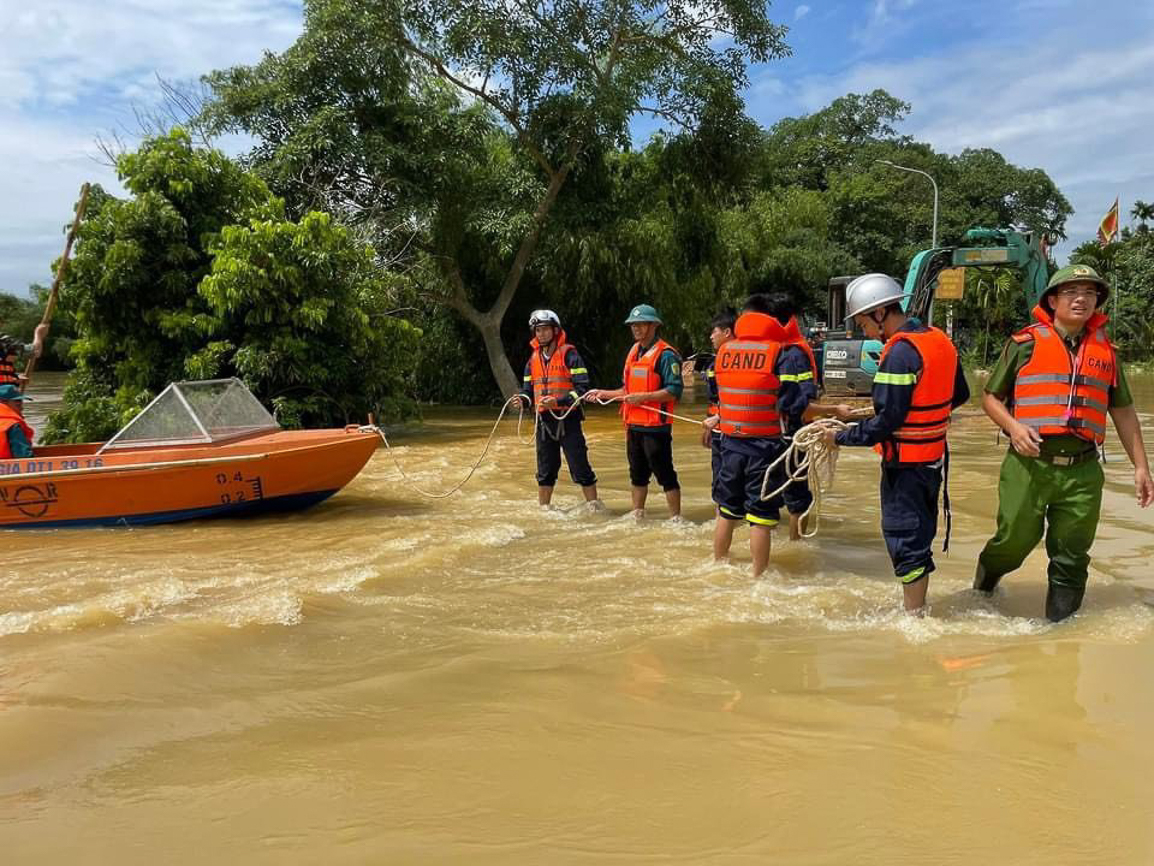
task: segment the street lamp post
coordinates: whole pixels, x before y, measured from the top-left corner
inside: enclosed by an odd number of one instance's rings
[[[874,161],[897,170],[924,176],[931,182],[933,190],[933,206],[932,229],[931,248],[937,249],[938,208],[939,198],[938,187],[934,178],[927,172],[917,169],[896,164],[889,160],[879,159]],[[951,304],[947,309],[946,333],[952,340],[953,322],[953,309]]]
[[[937,184],[933,177],[925,171],[896,164],[891,161],[877,158],[876,162],[886,165],[897,170],[918,174],[923,176],[930,180],[933,188],[933,210],[931,247],[937,249],[938,206],[939,197]]]

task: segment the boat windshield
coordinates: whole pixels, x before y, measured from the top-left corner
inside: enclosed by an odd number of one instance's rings
[[[111,449],[143,446],[212,443],[279,429],[275,419],[238,378],[172,383],[130,422],[102,446],[101,452]]]

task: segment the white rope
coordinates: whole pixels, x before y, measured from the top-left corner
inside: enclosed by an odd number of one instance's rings
[[[645,406],[644,409],[659,414],[667,416],[674,419],[700,426],[703,422],[702,420],[679,415],[656,408]],[[620,396],[607,399],[596,398],[592,400],[583,399],[584,402],[594,402],[600,405],[604,406],[625,400],[625,396]],[[548,411],[556,420],[562,420],[568,416],[580,403],[576,401],[568,407],[564,413],[560,415],[556,414],[552,409]]]
[[[371,430],[376,431],[384,443],[398,471],[406,483],[420,495],[433,499],[443,499],[459,491],[471,478],[483,462],[488,452],[500,423],[512,402],[517,401],[519,414],[517,432],[518,440],[523,444],[532,444],[522,439],[521,426],[524,414],[524,404],[519,394],[506,400],[491,430],[480,455],[472,467],[460,482],[447,491],[438,493],[427,491],[418,486],[404,471],[384,433],[380,428],[371,426],[360,428],[367,431]]]
[[[813,538],[817,533],[820,521],[820,503],[822,495],[832,489],[836,471],[836,464],[839,450],[836,445],[831,447],[826,443],[825,434],[828,430],[840,431],[855,425],[832,418],[822,418],[800,428],[793,436],[789,446],[767,469],[764,475],[760,495],[762,501],[781,495],[794,482],[808,478],[812,497],[811,506],[798,518],[801,525],[812,512],[814,519],[802,534],[802,538]],[[772,473],[781,463],[785,464],[786,481],[774,490],[768,490]],[[855,416],[864,416],[874,413],[871,407],[854,411]]]

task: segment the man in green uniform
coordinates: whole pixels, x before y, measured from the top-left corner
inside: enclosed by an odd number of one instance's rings
[[[1045,608],[1047,619],[1057,622],[1079,610],[1088,576],[1089,553],[1098,522],[1105,477],[1096,454],[1105,432],[1105,415],[1107,410],[1134,468],[1135,493],[1142,508],[1154,501],[1154,491],[1138,418],[1126,380],[1104,332],[1106,318],[1096,310],[1105,303],[1109,287],[1091,267],[1073,264],[1055,273],[1033,314],[1037,322],[1012,337],[984,387],[983,409],[1009,437],[1011,446],[1001,467],[996,533],[980,554],[973,588],[990,594],[1005,574],[1018,568],[1045,533],[1049,584]]]

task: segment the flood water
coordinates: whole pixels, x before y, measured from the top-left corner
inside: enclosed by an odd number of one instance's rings
[[[817,539],[795,543],[777,536],[768,580],[751,579],[745,531],[739,529],[732,566],[712,563],[708,456],[690,425],[676,424],[675,456],[684,489],[686,523],[666,522],[664,498],[654,487],[646,520],[630,519],[623,436],[615,413],[596,409],[586,427],[608,514],[588,514],[564,475],[551,512],[536,507],[533,453],[504,422],[488,458],[463,492],[443,501],[423,498],[407,488],[384,449],[343,492],[310,512],[244,521],[206,521],[153,528],[6,532],[0,587],[0,863],[35,863],[904,864],[1142,864],[1154,862],[1154,588],[1151,514],[1136,507],[1129,462],[1111,439],[1104,506],[1084,613],[1057,628],[1042,620],[1046,557],[1039,549],[991,603],[969,593],[976,554],[992,531],[1002,444],[974,405],[952,429],[954,538],[931,583],[932,618],[906,619],[880,535],[876,456],[864,449],[843,450]],[[419,485],[440,490],[459,480],[479,454],[497,412],[472,409],[430,412],[425,425],[394,432],[397,458]],[[1154,377],[1131,378],[1150,439]],[[58,397],[59,381],[47,377],[32,392]]]

